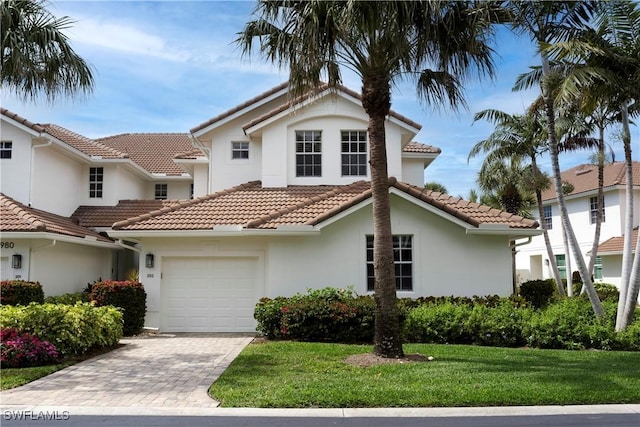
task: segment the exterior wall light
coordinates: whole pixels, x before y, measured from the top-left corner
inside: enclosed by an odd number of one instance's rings
[[[22,255],[20,254],[14,254],[12,257],[12,268],[15,269],[20,269],[22,266]]]
[[[145,264],[146,268],[154,268],[154,255],[151,253],[147,253],[145,259]]]

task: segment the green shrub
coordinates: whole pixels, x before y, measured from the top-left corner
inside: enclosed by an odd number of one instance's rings
[[[52,343],[63,356],[67,356],[84,353],[92,348],[113,346],[118,343],[122,335],[122,314],[113,307],[97,307],[90,303],[78,303],[74,305],[54,304],[39,304],[33,303],[27,306],[0,306],[0,327],[13,328],[35,335],[41,339]]]
[[[258,322],[257,330],[270,338],[283,338],[307,341],[321,341],[351,343],[360,342],[371,342],[373,338],[375,302],[371,296],[357,296],[353,290],[330,288],[315,290],[310,290],[305,294],[297,294],[289,298],[279,297],[274,299],[262,298],[254,310],[254,316]]]
[[[537,311],[532,317],[526,330],[528,344],[533,347],[557,349],[583,349],[587,348],[608,350],[612,348],[615,337],[613,323],[616,307],[612,304],[604,304],[607,314],[603,319],[598,319],[593,312],[590,302],[582,298],[567,298],[549,306],[544,310]]]
[[[594,287],[601,301],[608,301],[617,303],[619,298],[619,290],[615,285],[606,283],[602,283],[596,282],[598,283],[594,283]]]
[[[440,303],[431,303],[423,304],[410,311],[404,325],[404,333],[405,339],[411,342],[453,344],[471,343],[472,333],[467,322],[474,308],[466,304],[456,304],[447,301]]]
[[[517,347],[525,345],[526,341],[524,331],[532,315],[532,310],[527,307],[515,306],[511,300],[504,299],[499,303],[492,306],[482,305],[478,304],[474,306],[467,321],[468,328],[472,335],[471,344],[480,345],[506,347]]]
[[[42,287],[39,282],[30,282],[19,280],[5,280],[0,283],[0,304],[5,305],[27,305],[32,302],[41,303],[44,301],[44,295]]]
[[[74,305],[78,302],[90,302],[90,295],[84,292],[78,292],[76,293],[68,293],[61,295],[53,296],[49,296],[44,299],[44,303],[61,304]]]
[[[101,281],[93,284],[91,294],[91,300],[95,301],[96,305],[101,306],[111,305],[122,310],[123,314],[124,325],[123,332],[125,336],[135,335],[141,331],[144,325],[146,310],[146,293],[142,284],[138,282],[120,281]]]
[[[533,280],[525,282],[520,285],[519,294],[531,305],[536,308],[541,308],[547,306],[552,301],[556,288],[555,281],[551,278],[546,280]]]

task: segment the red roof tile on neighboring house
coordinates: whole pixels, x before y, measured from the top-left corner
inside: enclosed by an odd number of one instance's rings
[[[587,164],[583,164],[565,171],[561,173],[562,181],[570,182],[574,187],[574,191],[570,194],[577,194],[590,191],[597,190],[598,186],[598,169],[596,165]],[[620,185],[626,185],[626,179],[624,162],[617,162],[605,165],[604,170],[604,188]],[[640,162],[633,162],[633,179],[634,185],[640,185]],[[555,188],[552,183],[551,187],[542,193],[542,200],[547,200],[556,199]]]
[[[103,242],[113,242],[108,238],[103,236],[93,231],[78,225],[71,219],[40,210],[34,209],[26,206],[1,193],[0,194],[0,230],[3,232],[45,232],[71,236],[81,238],[90,237]]]
[[[405,145],[402,152],[409,153],[414,153],[435,154],[440,154],[441,150],[440,148],[425,144],[414,142],[410,142]]]
[[[96,141],[114,149],[127,154],[131,160],[150,173],[172,175],[181,175],[187,172],[173,161],[176,155],[188,152],[193,152],[194,148],[187,133],[127,133],[98,139]]]
[[[348,185],[326,186],[292,186],[281,188],[263,188],[258,180],[213,194],[125,220],[112,225],[114,229],[131,230],[209,230],[216,226],[227,225],[238,225],[248,229],[273,229],[283,225],[316,225],[337,214],[371,197],[370,182],[361,181]],[[538,228],[537,222],[473,203],[407,184],[401,183],[392,178],[390,185],[456,217],[474,226],[482,224],[503,224],[515,229]]]
[[[0,108],[0,114],[5,116],[37,132],[44,132],[44,128],[40,125],[32,122],[22,117],[17,114],[10,111],[5,108]]]
[[[111,227],[114,223],[164,208],[180,204],[178,200],[122,200],[115,206],[82,206],[78,207],[71,216],[71,219],[81,226],[90,228],[101,227]]]
[[[56,138],[88,156],[97,157],[105,159],[122,159],[127,158],[126,154],[117,150],[90,139],[54,124],[46,124],[41,126],[43,126],[46,133]]]
[[[598,247],[598,254],[615,253],[623,253],[624,236],[619,236],[617,237],[613,237],[600,244]],[[638,236],[638,226],[633,230],[632,239],[632,245],[634,253]]]

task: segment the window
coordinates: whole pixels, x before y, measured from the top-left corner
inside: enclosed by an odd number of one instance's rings
[[[558,271],[561,279],[567,279],[566,262],[565,256],[566,255],[563,254],[559,255],[555,255],[557,267],[558,267]]]
[[[194,183],[191,183],[190,186],[190,199],[193,199],[194,197]]]
[[[232,142],[232,159],[249,159],[249,142]]]
[[[595,224],[597,220],[597,206],[598,198],[596,197],[591,197],[590,200],[590,214],[591,224]],[[604,224],[605,220],[605,209],[604,198],[603,196],[602,213],[602,221]]]
[[[600,256],[596,256],[594,264],[594,267],[593,276],[595,280],[602,280],[603,278],[603,272],[602,257]]]
[[[342,173],[343,176],[366,176],[367,172],[367,135],[366,131],[341,131],[341,151]]]
[[[167,189],[168,185],[165,183],[161,183],[163,184],[155,184],[155,200],[163,200],[167,199]]]
[[[12,142],[10,141],[0,141],[0,159],[11,159],[12,157]]]
[[[399,291],[413,291],[412,280],[412,262],[413,258],[412,251],[412,235],[393,235],[393,245],[394,261],[396,281],[396,289]],[[374,239],[372,235],[366,235],[366,242],[367,279],[367,291],[374,291],[374,284],[373,247]]]
[[[104,176],[102,167],[91,167],[89,170],[89,198],[102,198],[103,194],[103,182]]]
[[[544,223],[547,230],[551,230],[553,225],[552,218],[552,206],[544,206],[543,209],[544,219]]]
[[[322,174],[321,155],[322,145],[322,131],[296,131],[296,177],[320,177]]]

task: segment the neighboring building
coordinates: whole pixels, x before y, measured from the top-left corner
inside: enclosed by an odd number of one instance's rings
[[[616,162],[605,166],[604,173],[604,208],[599,247],[594,269],[592,273],[595,281],[619,285],[621,272],[622,237],[626,212],[625,197],[625,186],[626,182],[624,162]],[[562,172],[562,181],[573,184],[574,190],[565,197],[570,220],[586,262],[590,259],[595,231],[595,221],[597,210],[598,169],[596,165],[583,164]],[[577,270],[575,258],[566,254],[564,249],[559,210],[554,187],[543,193],[544,218],[539,220],[547,225],[554,254],[562,276]],[[534,237],[531,244],[520,247],[517,256],[517,270],[521,280],[525,280],[552,277],[543,236]],[[640,216],[640,163],[634,161],[633,168],[634,190],[634,227],[637,227]]]
[[[186,199],[183,185],[187,178],[156,177],[156,170],[136,194],[122,192],[122,197],[104,204],[79,199],[67,213],[80,226],[104,232],[116,242],[139,254],[139,274],[148,295],[146,325],[165,331],[254,331],[253,308],[260,297],[293,294],[311,288],[352,286],[360,294],[372,292],[372,222],[367,119],[358,94],[347,89],[329,90],[291,100],[285,83],[207,121],[191,130],[192,150],[164,155],[163,165],[183,168],[193,182],[193,200],[140,200],[152,198],[164,199],[163,188],[156,185],[177,183],[175,196],[168,186],[166,197]],[[421,126],[392,111],[385,125],[398,293],[402,298],[435,295],[507,295],[511,293],[511,244],[516,239],[539,235],[538,222],[424,189],[424,169],[440,154],[440,149],[413,141]],[[147,135],[130,134],[90,141],[118,158],[112,162],[133,163],[148,172],[146,143],[161,147],[170,134],[155,139]],[[90,192],[91,177],[79,186]]]

